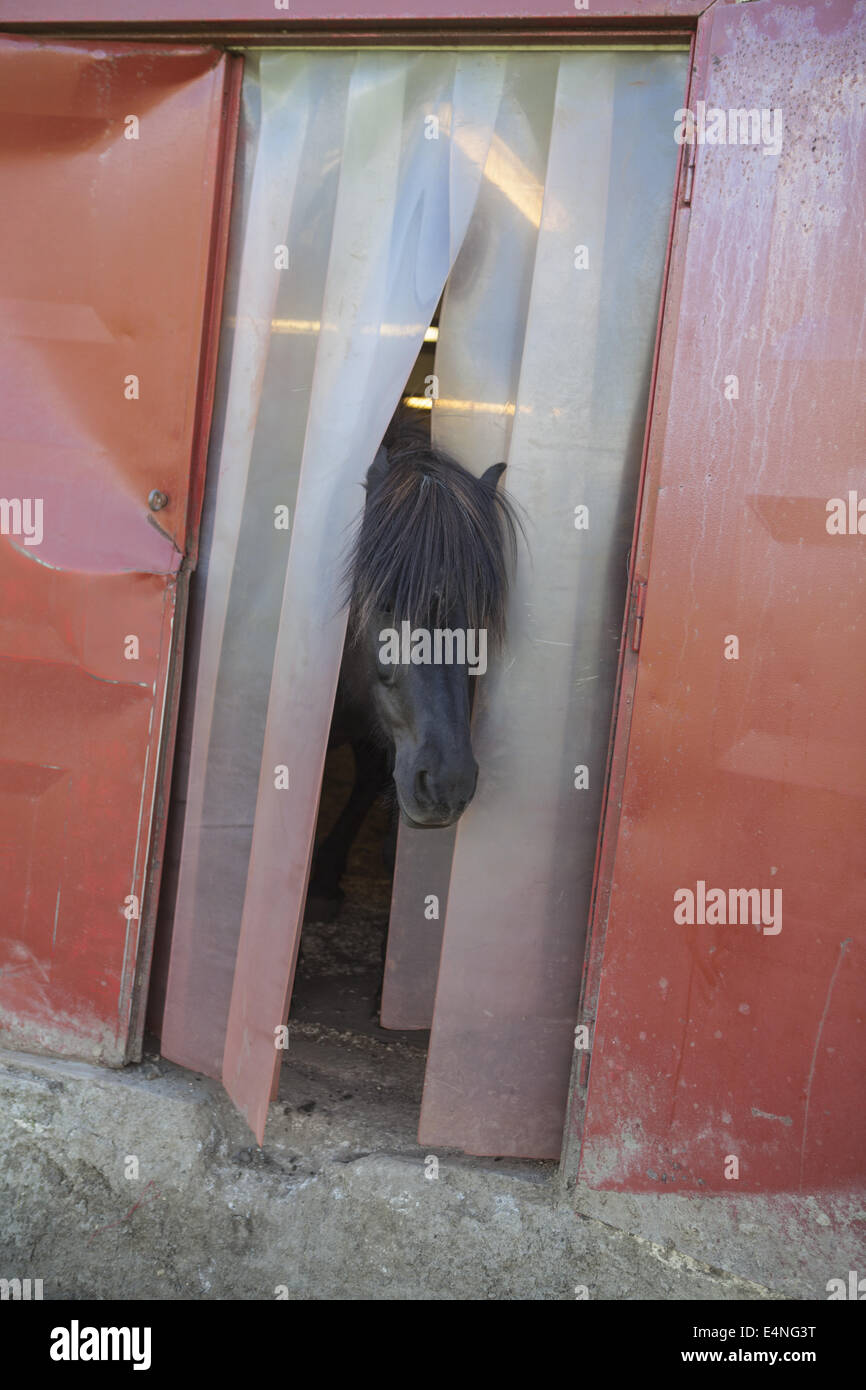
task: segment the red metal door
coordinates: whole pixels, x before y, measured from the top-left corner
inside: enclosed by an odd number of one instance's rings
[[[208,412],[208,322],[224,144],[227,59],[211,48],[0,40],[0,151],[4,212],[0,228],[0,374],[3,402],[0,465],[0,882],[3,886],[3,925],[0,943],[0,1044],[118,1064],[140,1048],[140,1009],[130,1016],[149,958],[146,923],[155,891],[152,869],[160,834],[152,814],[172,736],[165,713],[184,557],[194,553]]]
[[[866,437],[862,233],[866,218],[866,132],[862,96],[866,34],[850,0],[782,5],[717,5],[701,26],[703,57],[691,103],[697,122],[738,133],[752,109],[770,114],[758,140],[695,144],[692,206],[679,213],[650,447],[646,499],[635,576],[647,582],[642,634],[631,619],[582,1022],[592,1031],[588,1102],[579,1066],[571,1122],[572,1153],[582,1138],[581,1175],[591,1186],[636,1190],[809,1190],[863,1179],[864,1163],[866,844],[866,588],[863,442]]]

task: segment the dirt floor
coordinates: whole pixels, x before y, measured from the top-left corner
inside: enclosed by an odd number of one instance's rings
[[[383,849],[390,813],[384,797],[371,810],[353,847],[342,886],[346,895],[336,922],[306,921],[302,934],[297,972],[290,1013],[290,1030],[319,1026],[413,1045],[421,1056],[427,1050],[428,1032],[392,1034],[378,1027],[378,1004],[384,967],[391,894],[391,876],[384,863]],[[354,775],[354,760],[348,744],[329,753],[323,783],[317,839],[326,834],[350,794]]]
[[[371,1152],[381,1146],[383,1135],[402,1152],[415,1149],[429,1035],[427,1030],[399,1031],[379,1027],[379,1008],[387,940],[392,880],[382,853],[391,814],[386,796],[373,806],[353,847],[342,884],[346,897],[334,922],[309,921],[304,924],[289,1019],[289,1048],[281,1070],[280,1101],[290,1114],[293,1106],[335,1105],[344,1118],[359,1123]],[[317,840],[327,833],[350,793],[355,765],[349,746],[330,751],[324,776]]]
[[[347,1123],[353,1135],[352,1146],[365,1155],[385,1149],[419,1155],[417,1132],[430,1032],[426,1030],[399,1031],[380,1027],[379,1008],[388,932],[392,879],[382,854],[391,814],[387,793],[371,810],[353,847],[342,884],[346,897],[334,922],[309,921],[304,924],[289,1019],[289,1047],[282,1067],[279,1096],[284,1115],[321,1113],[322,1121]],[[350,793],[355,769],[351,750],[346,746],[329,752],[324,776],[317,840],[327,833]],[[554,1180],[556,1163],[507,1159],[468,1160],[460,1155],[462,1161],[536,1180]]]

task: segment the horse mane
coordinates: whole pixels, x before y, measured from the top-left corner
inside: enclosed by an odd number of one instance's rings
[[[423,428],[398,411],[384,438],[389,465],[376,473],[369,484],[364,514],[345,568],[344,581],[351,606],[350,619],[356,639],[382,609],[390,612],[394,626],[407,619],[414,625],[443,626],[459,604],[464,609],[468,628],[487,629],[489,642],[496,647],[504,637],[509,577],[516,560],[518,531],[524,531],[513,502],[489,480],[477,478],[444,451],[431,445]]]

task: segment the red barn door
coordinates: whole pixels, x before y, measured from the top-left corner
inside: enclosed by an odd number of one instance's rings
[[[866,1147],[866,722],[862,716],[866,686],[866,371],[863,323],[863,228],[866,223],[866,30],[849,0],[782,6],[717,4],[708,16],[692,109],[704,100],[705,131],[722,110],[727,136],[766,113],[759,140],[696,144],[691,206],[678,214],[635,578],[646,583],[642,630],[635,612],[630,622],[589,970],[581,1016],[592,1044],[587,1101],[580,1064],[571,1120],[572,1154],[582,1137],[581,1175],[591,1186],[637,1190],[796,1191],[846,1185],[863,1176]]]
[[[4,913],[0,933],[0,1044],[118,1064],[141,1047],[136,975],[146,976],[150,943],[142,926],[153,903],[154,805],[172,727],[165,715],[184,558],[194,554],[208,410],[203,350],[225,154],[227,59],[211,49],[4,39],[0,41],[0,173],[4,211],[0,224],[0,711],[0,876]]]

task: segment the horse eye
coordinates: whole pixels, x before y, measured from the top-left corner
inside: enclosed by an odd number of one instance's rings
[[[394,664],[386,664],[379,662],[377,669],[378,679],[382,685],[389,687],[395,684],[397,668]]]

